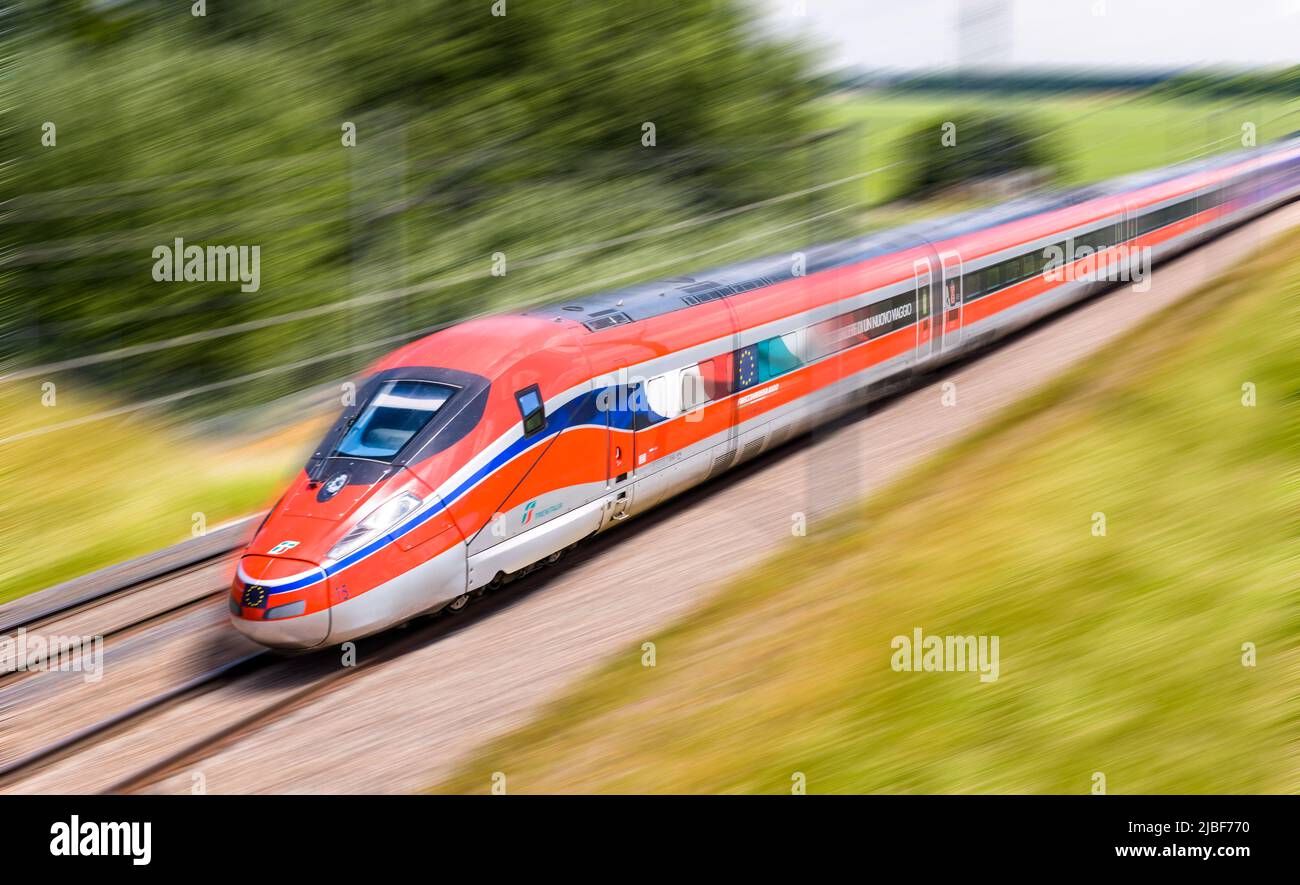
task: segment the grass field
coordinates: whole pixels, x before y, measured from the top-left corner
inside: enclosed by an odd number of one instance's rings
[[[191,537],[198,513],[208,528],[271,504],[275,488],[288,479],[304,459],[319,427],[309,422],[258,440],[225,444],[183,433],[165,420],[135,415],[127,419],[110,419],[4,445],[0,455],[0,602]],[[53,407],[41,406],[36,384],[0,388],[0,403],[9,435],[57,421],[71,421],[104,409],[107,403],[59,391]]]
[[[790,792],[794,772],[803,772],[809,792],[1089,792],[1099,771],[1110,793],[1295,792],[1300,786],[1297,745],[1300,607],[1300,526],[1300,244],[1293,238],[1272,247],[1111,347],[922,468],[927,482],[907,481],[845,514],[832,531],[792,540],[783,554],[756,567],[685,621],[647,639],[657,645],[657,667],[644,668],[639,641],[529,724],[483,751],[438,791],[486,793],[493,771],[505,772],[511,792]],[[920,627],[929,635],[998,635],[1001,675],[989,684],[970,672],[895,672],[891,639]],[[1256,667],[1243,666],[1244,643],[1257,648]],[[1246,383],[1255,384],[1257,405],[1242,403]],[[1096,513],[1106,515],[1105,535],[1094,534]]]
[[[954,116],[987,112],[1020,117],[1041,132],[1059,162],[1062,184],[1085,183],[1240,147],[1243,123],[1254,122],[1259,144],[1300,129],[1300,104],[1279,99],[1244,101],[1209,101],[1186,98],[1162,99],[1116,94],[1035,97],[970,94],[939,94],[849,93],[828,100],[828,114],[837,126],[854,127],[859,133],[863,169],[886,167],[900,160],[899,142],[917,126]],[[865,181],[866,198],[874,203],[891,198],[901,186],[898,166]]]

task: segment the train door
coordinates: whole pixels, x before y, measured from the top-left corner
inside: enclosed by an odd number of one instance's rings
[[[934,322],[934,289],[931,262],[927,259],[917,259],[914,263],[916,330],[916,363],[924,363],[935,351],[939,331]]]
[[[941,345],[942,352],[947,353],[959,347],[962,339],[964,312],[964,301],[962,287],[962,262],[959,252],[949,251],[940,255],[940,266],[942,277],[942,293],[941,316],[937,318],[942,328]]]
[[[627,367],[621,367],[598,381],[603,387],[599,394],[598,407],[604,417],[607,444],[606,453],[607,476],[606,485],[607,495],[602,526],[628,517],[631,502],[635,460],[635,430],[633,418],[633,400]]]
[[[718,469],[712,470],[709,475],[721,471],[735,462],[739,444],[739,397],[729,395],[733,392],[735,377],[735,354],[740,350],[742,338],[740,332],[743,320],[729,299],[725,298],[713,302],[720,310],[709,315],[701,311],[702,321],[707,321],[711,328],[725,329],[725,334],[730,339],[729,348],[712,359],[710,387],[712,391],[711,399],[721,401],[720,405],[723,413],[719,421],[725,432],[724,440],[712,449],[711,456]]]
[[[1118,225],[1117,243],[1125,244],[1123,251],[1119,252],[1116,261],[1125,265],[1131,279],[1139,279],[1131,275],[1141,271],[1140,253],[1135,243],[1138,233],[1138,223],[1139,213],[1129,202],[1125,201],[1122,215]]]

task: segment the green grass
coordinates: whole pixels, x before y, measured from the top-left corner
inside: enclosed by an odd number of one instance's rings
[[[1243,122],[1254,122],[1259,144],[1300,128],[1300,109],[1283,99],[1240,101],[1211,101],[1189,98],[1167,99],[1107,94],[1035,97],[975,93],[958,95],[932,94],[851,93],[828,100],[829,116],[837,126],[851,127],[859,133],[861,169],[884,167],[900,160],[900,141],[917,126],[959,114],[986,112],[1021,116],[1045,135],[1045,141],[1060,159],[1061,184],[1081,184],[1240,147]],[[893,168],[865,181],[866,198],[873,203],[888,199],[899,191],[901,168]]]
[[[793,772],[804,772],[809,792],[1088,792],[1095,772],[1106,775],[1108,792],[1293,792],[1300,788],[1296,738],[1300,709],[1297,501],[1300,497],[1300,242],[1281,240],[1246,263],[1235,278],[1218,280],[1004,414],[890,489],[759,565],[679,624],[656,635],[658,667],[642,668],[639,648],[629,648],[526,726],[483,750],[437,791],[485,793],[491,772],[505,772],[512,792],[789,792]],[[900,673],[890,669],[891,639],[919,627],[928,634],[999,635],[1001,678],[985,685],[972,673]],[[1242,643],[1257,645],[1257,667],[1242,666]],[[1242,384],[1256,384],[1258,405],[1242,405]],[[1091,533],[1096,511],[1109,521],[1104,538]]]

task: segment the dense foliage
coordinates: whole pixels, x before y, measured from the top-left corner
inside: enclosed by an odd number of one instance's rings
[[[80,377],[136,397],[233,379],[277,365],[307,364],[222,391],[223,400],[251,402],[344,374],[410,332],[507,302],[534,300],[593,277],[610,250],[581,250],[562,262],[536,258],[772,196],[832,175],[793,145],[815,130],[807,61],[797,49],[760,36],[744,4],[727,0],[569,2],[561,0],[387,2],[220,0],[195,17],[189,3],[47,0],[18,6],[8,47],[19,59],[1,144],[16,173],[6,184],[6,280],[0,312],[3,367],[58,361],[236,325],[242,331],[77,369]],[[187,244],[260,246],[260,288],[244,293],[237,283],[155,282],[153,250],[178,238]],[[491,277],[491,256],[500,251],[512,264],[506,278]],[[343,146],[345,122],[356,126],[356,147]],[[291,323],[277,319],[298,310],[312,313]],[[54,145],[43,143],[46,122],[54,124]],[[645,145],[647,122],[654,125],[654,145]]]
[[[1022,170],[1038,170],[1050,176],[1056,161],[1045,134],[1034,130],[1027,122],[1005,115],[967,114],[947,119],[935,119],[915,128],[904,139],[907,171],[901,177],[903,182],[901,196],[912,197],[929,196],[961,183],[995,178]]]

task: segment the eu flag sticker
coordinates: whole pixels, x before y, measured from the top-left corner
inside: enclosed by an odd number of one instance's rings
[[[261,585],[250,585],[245,587],[242,597],[242,603],[245,607],[260,608],[265,605],[267,598],[267,588]]]
[[[736,389],[741,390],[749,387],[757,383],[759,379],[757,345],[751,345],[736,351],[735,368]]]

